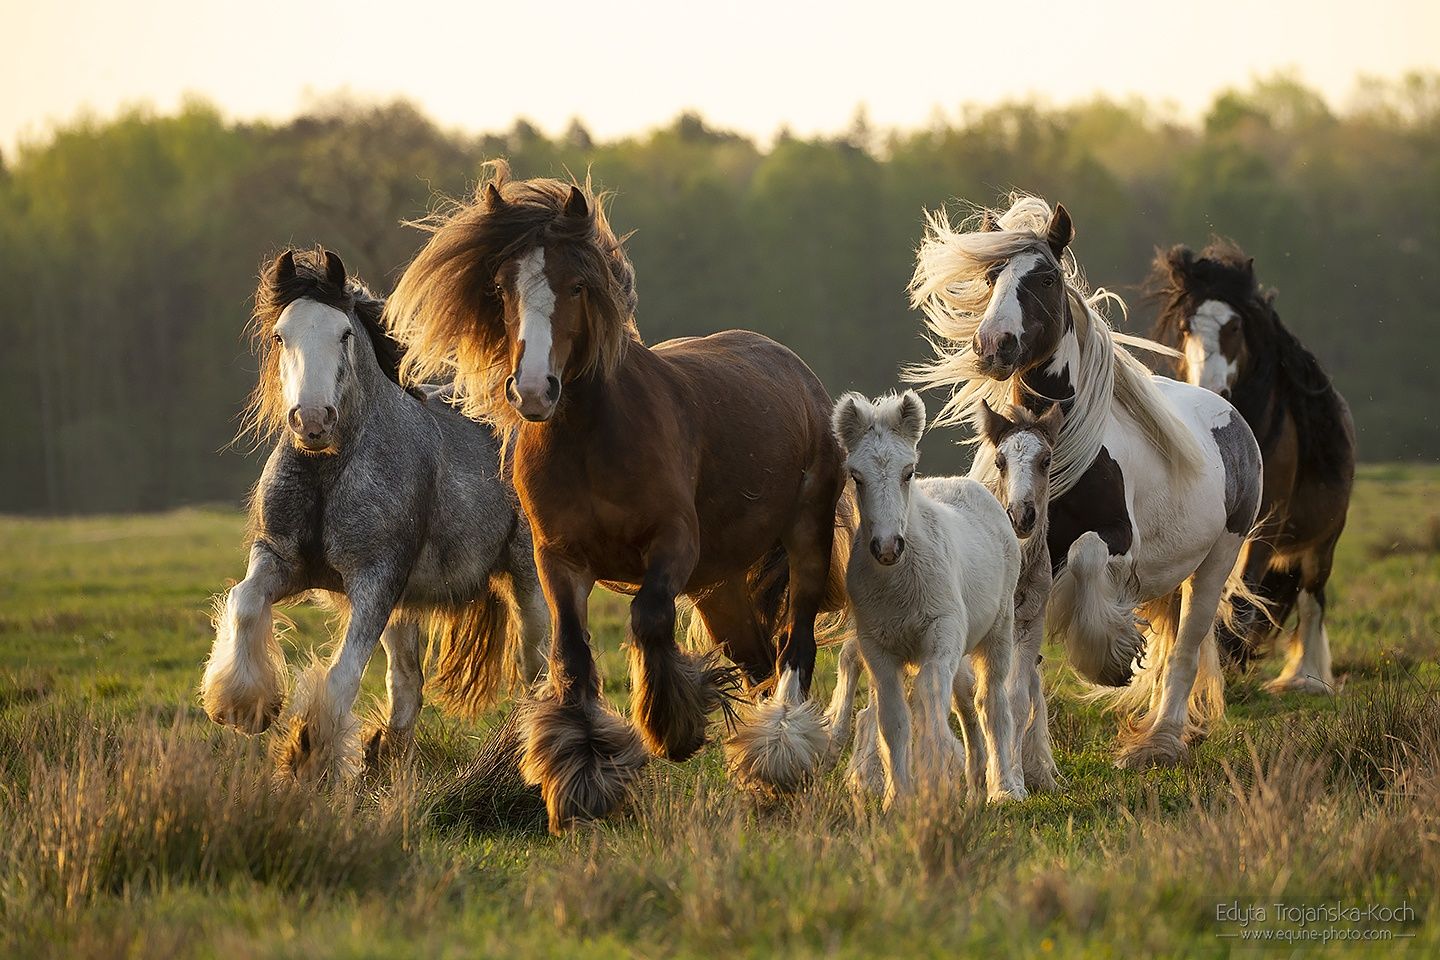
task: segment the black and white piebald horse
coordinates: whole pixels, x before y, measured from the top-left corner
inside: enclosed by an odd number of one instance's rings
[[[1333,692],[1335,687],[1325,623],[1326,591],[1335,548],[1344,527],[1354,478],[1355,436],[1349,408],[1311,353],[1282,324],[1274,305],[1275,292],[1262,289],[1256,280],[1252,259],[1230,240],[1213,240],[1198,256],[1183,244],[1156,255],[1147,289],[1160,306],[1152,336],[1183,354],[1172,362],[1180,378],[1228,397],[1255,433],[1263,450],[1264,476],[1260,528],[1247,549],[1244,580],[1270,607],[1269,617],[1252,614],[1238,618],[1237,629],[1218,632],[1222,649],[1242,667],[1294,609],[1298,622],[1288,641],[1286,664],[1268,687],[1273,691]]]
[[[1261,489],[1261,454],[1249,426],[1227,401],[1210,391],[1150,374],[1123,346],[1149,344],[1113,332],[1099,308],[1110,295],[1085,289],[1069,246],[1075,233],[1068,212],[1035,197],[1018,196],[1003,213],[986,213],[973,230],[953,229],[943,211],[930,215],[911,287],[913,303],[925,311],[938,357],[912,373],[920,383],[953,391],[939,421],[977,421],[983,405],[1017,403],[1039,414],[1058,401],[1066,414],[1052,457],[1049,544],[1057,575],[1048,616],[1051,632],[1062,636],[1074,668],[1089,681],[1119,689],[1116,699],[1138,716],[1125,729],[1117,762],[1123,768],[1178,761],[1185,753],[1187,737],[1223,712],[1223,684],[1212,630],[1227,590],[1237,590],[1236,562],[1258,513]],[[997,473],[992,452],[980,447],[971,475],[986,482]]]

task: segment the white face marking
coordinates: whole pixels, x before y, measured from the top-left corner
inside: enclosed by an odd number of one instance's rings
[[[1019,339],[1023,331],[1023,313],[1019,299],[1020,286],[1025,276],[1043,262],[1043,256],[1038,253],[1024,253],[1013,257],[1001,271],[993,286],[992,294],[980,327],[998,336],[1008,332]]]
[[[1187,379],[1192,384],[1219,393],[1232,388],[1238,369],[1236,362],[1223,354],[1220,347],[1220,330],[1238,314],[1223,301],[1207,300],[1199,306],[1189,325],[1183,344],[1186,359]]]
[[[878,419],[847,454],[847,466],[857,481],[856,487],[861,526],[869,532],[871,537],[886,543],[905,536],[912,483],[905,477],[913,475],[918,455],[916,445],[905,440],[892,428]]]
[[[517,310],[520,318],[519,341],[524,347],[515,375],[517,391],[523,396],[547,395],[549,388],[548,378],[553,374],[551,366],[553,316],[556,300],[544,271],[545,257],[543,248],[537,246],[518,260],[516,275]]]
[[[1050,447],[1034,430],[1010,433],[996,450],[1005,457],[1006,468],[1002,475],[1002,503],[1012,516],[1012,522],[1021,515],[1028,504],[1038,512],[1045,509],[1048,500]]]
[[[279,366],[283,397],[288,408],[320,408],[339,405],[339,374],[348,344],[344,341],[353,329],[345,312],[309,299],[301,299],[290,304],[282,312],[275,325],[275,333],[281,336],[283,343],[275,346],[281,351]]]

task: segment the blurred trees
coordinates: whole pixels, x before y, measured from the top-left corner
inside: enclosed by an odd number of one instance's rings
[[[410,105],[333,101],[284,125],[230,123],[198,101],[167,117],[136,111],[109,122],[79,121],[0,163],[0,511],[119,511],[240,497],[255,475],[255,456],[225,448],[255,369],[241,336],[259,263],[283,244],[327,243],[380,291],[387,290],[423,238],[400,222],[423,214],[439,196],[471,190],[484,160],[505,155],[520,176],[592,173],[598,186],[616,191],[612,221],[629,240],[639,277],[640,327],[649,341],[740,326],[764,331],[797,349],[835,393],[852,388],[875,392],[897,384],[900,365],[927,352],[904,296],[923,209],[958,200],[991,203],[1012,188],[1067,202],[1078,223],[1077,253],[1091,281],[1128,297],[1133,331],[1147,326],[1151,311],[1135,296],[1154,247],[1180,241],[1200,246],[1212,231],[1232,236],[1254,255],[1263,282],[1279,289],[1282,317],[1319,355],[1353,404],[1364,459],[1435,458],[1440,445],[1430,412],[1436,393],[1429,261],[1440,249],[1440,75],[1415,75],[1393,83],[1364,81],[1348,111],[1336,113],[1313,92],[1283,75],[1219,95],[1199,126],[1182,125],[1143,103],[1100,100],[1061,109],[1021,102],[974,110],[919,130],[877,134],[862,113],[833,140],[780,136],[769,151],[690,114],[642,136],[597,144],[579,119],[553,140],[522,119],[503,134],[469,137],[441,130]],[[954,468],[962,457],[949,443],[930,441],[927,467]]]

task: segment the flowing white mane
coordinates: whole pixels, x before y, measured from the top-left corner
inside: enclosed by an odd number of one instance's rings
[[[976,419],[982,399],[996,408],[1023,400],[1021,394],[1038,395],[1017,375],[1001,382],[982,375],[970,346],[992,295],[985,275],[996,264],[1026,252],[1040,251],[1053,260],[1044,236],[1053,211],[1043,198],[1013,195],[1009,209],[996,215],[996,230],[978,230],[978,218],[970,218],[976,229],[953,228],[944,209],[927,214],[927,231],[917,254],[917,265],[910,284],[912,305],[923,309],[937,358],[908,370],[908,378],[924,386],[950,389],[951,394],[934,423],[953,424]],[[1154,342],[1114,332],[1101,309],[1106,301],[1114,301],[1124,311],[1123,300],[1101,288],[1090,293],[1071,252],[1067,250],[1060,266],[1074,317],[1078,356],[1069,357],[1075,395],[1054,451],[1051,472],[1052,495],[1058,497],[1072,488],[1099,454],[1108,418],[1118,405],[1177,474],[1199,471],[1204,458],[1191,432],[1179,421],[1153,383],[1150,372],[1123,347],[1130,346],[1170,355],[1175,352]],[[992,453],[981,446],[971,475],[983,480],[994,472]],[[979,433],[965,442],[977,443]]]

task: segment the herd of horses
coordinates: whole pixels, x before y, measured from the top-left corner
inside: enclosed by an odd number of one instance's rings
[[[738,784],[774,795],[794,791],[841,758],[853,734],[849,780],[891,802],[956,782],[998,801],[1058,787],[1039,652],[1045,634],[1062,640],[1070,666],[1124,710],[1117,761],[1124,768],[1176,762],[1223,710],[1223,657],[1239,670],[1298,614],[1275,690],[1334,690],[1324,623],[1325,587],[1353,482],[1354,440],[1347,407],[1316,362],[1285,328],[1247,258],[1229,242],[1157,255],[1150,283],[1160,309],[1153,341],[1113,331],[1103,310],[1113,295],[1086,288],[1071,246],[1075,231],[1067,209],[1022,194],[954,226],[943,211],[929,214],[909,292],[937,352],[906,377],[947,397],[930,425],[970,427],[976,451],[969,477],[920,477],[917,446],[930,419],[918,393],[832,399],[812,370],[787,347],[747,330],[644,344],[635,326],[636,274],[590,183],[514,178],[502,161],[476,192],[422,221],[430,236],[386,301],[374,296],[330,250],[285,250],[262,271],[251,328],[261,364],[246,423],[274,445],[251,499],[248,573],[220,601],[200,695],[210,718],[255,735],[279,721],[276,752],[284,775],[345,779],[410,749],[424,682],[444,702],[471,713],[516,688],[519,773],[543,795],[552,831],[609,814],[625,802],[650,755],[683,761],[704,747],[717,714],[725,716],[727,769]],[[597,584],[631,596],[626,646],[632,690],[628,720],[606,702],[587,627],[587,599]],[[344,609],[344,634],[332,654],[288,679],[272,606],[314,591]],[[388,715],[364,732],[352,708],[377,641],[387,652]],[[819,642],[842,641],[836,689],[826,709],[811,696]],[[1174,364],[1175,379],[1153,374],[1130,350]],[[861,664],[869,678],[870,703],[854,714]]]

